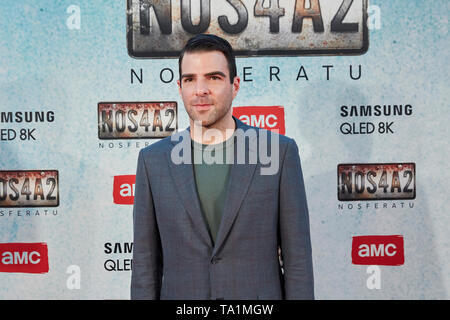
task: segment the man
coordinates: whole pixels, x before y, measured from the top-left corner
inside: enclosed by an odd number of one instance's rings
[[[134,228],[133,266],[131,284],[131,299],[137,299],[314,299],[313,276],[308,211],[297,145],[293,139],[247,125],[232,116],[231,105],[239,90],[240,80],[236,73],[235,57],[228,41],[212,35],[197,35],[188,41],[179,58],[180,77],[178,81],[179,91],[190,119],[190,128],[154,143],[140,152],[138,160],[133,218]],[[271,163],[262,161],[271,152]],[[273,164],[276,170],[262,171]],[[260,151],[269,148],[268,154]]]

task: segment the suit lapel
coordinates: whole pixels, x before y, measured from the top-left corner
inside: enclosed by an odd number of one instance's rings
[[[171,158],[171,152],[167,152],[167,158],[172,178],[181,198],[181,201],[189,215],[196,229],[207,244],[212,248],[212,242],[206,223],[203,218],[195,181],[192,162],[187,163],[175,164]],[[185,146],[186,151],[191,152],[190,145],[190,138],[188,138],[184,135],[189,141]]]
[[[230,177],[228,185],[228,190],[223,213],[214,248],[213,255],[215,255],[226,239],[227,236],[231,229],[241,205],[246,195],[254,173],[255,172],[256,164],[235,164],[231,166],[230,173]]]
[[[237,153],[238,147],[235,138],[234,149],[234,163],[231,167],[229,180],[227,188],[227,192],[224,209],[215,244],[213,252],[214,256],[221,247],[226,239],[227,236],[230,231],[235,220],[238,212],[250,186],[257,164],[251,163],[238,164],[237,157]],[[241,133],[246,131],[248,127],[238,119],[234,118],[236,122],[236,128],[242,130]],[[245,149],[247,153],[251,149],[254,153],[257,149],[251,148],[255,146],[254,142],[251,138],[250,141],[244,140],[248,143]]]

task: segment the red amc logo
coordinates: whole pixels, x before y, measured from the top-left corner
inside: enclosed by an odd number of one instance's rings
[[[404,241],[402,236],[398,235],[390,235],[386,236],[374,235],[369,236],[357,236],[353,237],[351,255],[353,264],[362,265],[379,265],[396,266],[404,264]]]
[[[113,202],[116,204],[129,205],[133,205],[134,201],[135,183],[135,175],[121,175],[117,176],[114,176],[113,191]]]
[[[285,121],[284,108],[280,106],[245,106],[241,107],[233,107],[233,115],[240,120],[248,125],[249,125],[269,130],[271,131],[278,130],[278,133],[284,135],[285,133]]]
[[[48,249],[46,243],[2,243],[0,246],[0,272],[21,273],[46,273],[49,271],[48,256]]]

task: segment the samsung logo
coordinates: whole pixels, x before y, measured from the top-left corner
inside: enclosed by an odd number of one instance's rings
[[[26,122],[24,123],[52,122],[56,119],[53,111],[18,111],[16,112],[0,112],[0,123],[21,123]]]

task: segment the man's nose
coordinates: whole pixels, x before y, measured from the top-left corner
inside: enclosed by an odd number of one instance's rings
[[[209,89],[207,83],[204,81],[197,81],[196,90],[196,94],[200,96],[201,96],[209,94]]]

